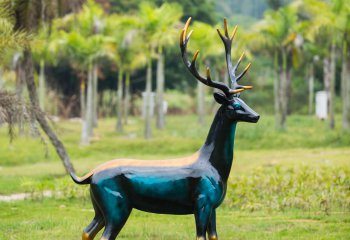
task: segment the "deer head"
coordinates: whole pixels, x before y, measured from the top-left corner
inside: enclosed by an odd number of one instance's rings
[[[206,77],[203,77],[198,71],[196,67],[196,60],[199,54],[199,50],[196,51],[191,61],[188,60],[187,51],[187,47],[192,31],[187,34],[191,18],[189,18],[186,23],[184,28],[181,32],[180,37],[180,47],[183,61],[187,68],[195,78],[205,85],[221,90],[224,93],[216,92],[214,94],[215,100],[225,108],[225,115],[230,119],[234,121],[252,122],[254,123],[259,120],[259,114],[252,110],[240,97],[242,91],[252,89],[252,86],[246,86],[238,84],[238,81],[240,81],[251,66],[250,62],[247,66],[239,75],[235,74],[244,56],[244,52],[235,65],[233,67],[231,60],[231,52],[232,42],[238,26],[235,27],[230,38],[228,32],[227,22],[224,18],[224,36],[218,28],[217,31],[224,44],[225,49],[227,69],[231,83],[231,87],[221,82],[214,81],[212,80],[209,67],[207,66]]]

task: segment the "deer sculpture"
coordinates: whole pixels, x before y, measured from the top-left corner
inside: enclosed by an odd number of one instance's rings
[[[225,46],[226,58],[228,72],[231,82],[231,87],[220,82],[213,81],[208,67],[206,77],[201,76],[196,67],[196,61],[199,51],[195,53],[191,63],[188,59],[187,46],[192,31],[187,35],[188,28],[191,20],[190,17],[180,35],[180,47],[183,61],[188,69],[195,78],[205,85],[221,90],[223,93],[215,92],[213,97],[221,106],[216,114],[205,142],[198,152],[189,157],[180,159],[147,161],[126,159],[118,159],[107,162],[99,166],[83,177],[78,177],[71,173],[72,179],[78,184],[90,184],[90,193],[95,215],[92,221],[85,229],[82,236],[82,240],[92,240],[101,229],[105,227],[101,240],[115,240],[128,218],[133,208],[148,212],[166,214],[194,214],[196,226],[197,240],[205,240],[207,232],[209,240],[217,240],[216,223],[216,208],[223,202],[226,192],[228,179],[233,159],[234,140],[237,122],[249,122],[256,123],[260,116],[255,112],[239,98],[241,92],[252,87],[238,84],[249,68],[250,64],[240,74],[236,75],[237,69],[243,57],[243,54],[233,67],[231,60],[231,46],[237,27],[233,29],[233,34],[229,37],[226,18],[224,22],[224,34],[217,30]]]

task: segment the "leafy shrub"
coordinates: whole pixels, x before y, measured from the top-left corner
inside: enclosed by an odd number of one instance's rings
[[[253,211],[261,209],[279,210],[283,210],[292,208],[306,210],[320,210],[328,214],[331,210],[340,209],[344,211],[350,211],[350,168],[345,166],[341,167],[337,167],[326,165],[314,168],[308,166],[284,167],[278,165],[271,167],[260,167],[253,170],[248,174],[244,176],[236,176],[229,181],[227,203],[232,207]]]

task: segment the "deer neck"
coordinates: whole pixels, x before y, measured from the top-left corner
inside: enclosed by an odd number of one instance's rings
[[[204,153],[211,164],[218,172],[223,180],[227,181],[231,169],[233,158],[234,141],[237,122],[230,120],[225,116],[223,107],[220,107],[214,119],[205,143],[201,150],[202,153]]]

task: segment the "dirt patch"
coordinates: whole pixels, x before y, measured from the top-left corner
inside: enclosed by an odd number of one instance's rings
[[[320,221],[321,220],[309,219],[291,219],[293,220],[288,220],[288,222],[293,222],[308,223],[315,223]]]

